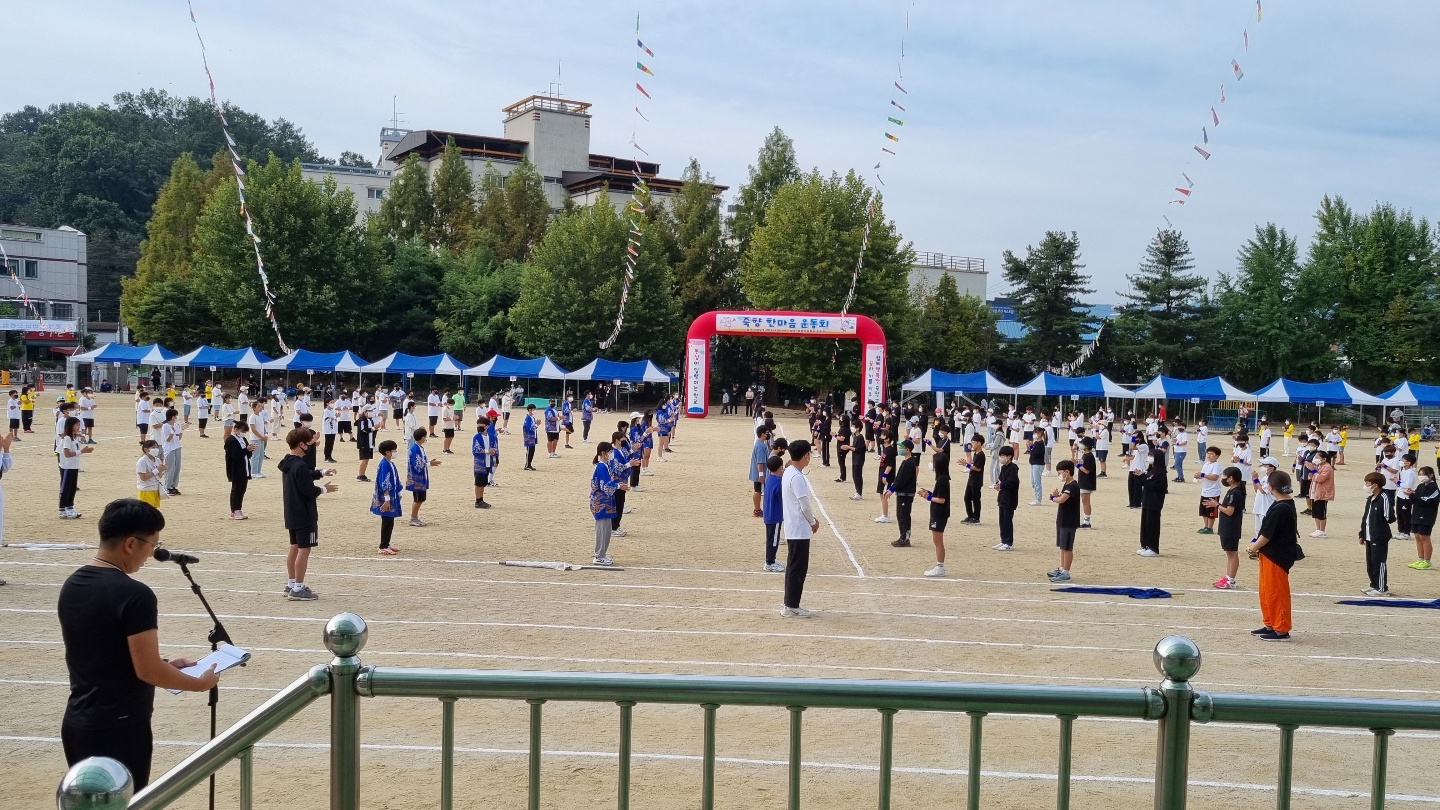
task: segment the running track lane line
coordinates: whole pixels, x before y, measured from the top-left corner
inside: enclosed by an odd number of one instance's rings
[[[1136,776],[1071,774],[1071,783],[1108,783],[1124,785],[1154,785],[1154,778]],[[1274,793],[1274,785],[1190,779],[1190,786],[1226,790],[1243,790]],[[1369,798],[1369,791],[1359,790],[1294,786],[1291,791],[1296,794],[1346,798]],[[932,776],[967,776],[969,772],[965,769],[895,765],[891,769],[892,773]],[[980,776],[991,779],[1057,781],[1057,774],[1011,771],[982,771]],[[361,749],[381,751],[430,754],[441,751],[440,746],[392,744],[362,744]],[[878,765],[801,761],[804,768],[875,773],[879,771]],[[530,756],[529,749],[484,748],[455,746],[454,752],[477,755]],[[789,761],[716,756],[715,762],[725,764],[789,768]],[[703,757],[696,755],[632,752],[633,759],[669,762],[701,762]],[[616,759],[618,755],[612,752],[557,750],[542,750],[543,756],[600,759]],[[259,742],[253,747],[289,750],[329,750],[329,743],[303,743]],[[1387,793],[1386,798],[1393,801],[1440,804],[1440,796]],[[0,735],[0,741],[57,745],[62,741],[53,737]],[[198,748],[205,743],[198,741],[155,740],[156,746]]]
[[[857,572],[858,578],[867,578],[850,545],[833,520],[821,501],[816,490],[812,487],[811,496],[815,501],[817,507],[843,548],[847,557]]]

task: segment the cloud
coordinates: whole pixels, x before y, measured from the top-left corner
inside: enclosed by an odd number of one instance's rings
[[[1040,240],[1046,230],[1077,231],[1099,300],[1113,300],[1164,214],[1186,233],[1202,272],[1228,271],[1255,225],[1274,220],[1305,240],[1322,194],[1341,194],[1360,208],[1385,200],[1435,220],[1440,199],[1432,168],[1440,134],[1440,71],[1434,71],[1432,33],[1440,24],[1440,4],[1359,4],[1334,0],[1270,0],[1259,24],[1251,0],[1196,0],[1151,5],[1122,0],[1017,0],[1000,4],[916,4],[906,45],[907,108],[898,157],[885,156],[886,210],[918,249],[985,258],[997,294],[1000,254]],[[408,126],[500,134],[500,106],[549,88],[561,66],[564,96],[593,102],[592,151],[624,155],[634,123],[634,6],[603,0],[548,0],[501,14],[438,0],[289,2],[256,0],[244,4],[196,3],[220,94],[248,110],[296,122],[327,155],[349,148],[374,156],[395,95]],[[793,138],[803,167],[868,171],[881,153],[907,1],[799,0],[782,3],[696,1],[641,4],[643,38],[656,53],[646,85],[654,96],[638,138],[673,177],[693,155],[718,182],[737,187],[765,135],[777,124]],[[177,4],[26,3],[10,11],[11,39],[0,110],[68,101],[103,102],[116,92],[157,86],[182,95],[203,95],[204,78],[189,20]],[[1186,207],[1165,205],[1187,169],[1198,184]],[[1191,150],[1210,127],[1212,159],[1204,162]],[[1234,81],[1229,59],[1240,60],[1246,78]],[[1213,104],[1222,118],[1218,128],[1207,121]],[[1252,38],[1248,53],[1239,44],[1244,28]],[[1222,81],[1229,101],[1217,104]]]

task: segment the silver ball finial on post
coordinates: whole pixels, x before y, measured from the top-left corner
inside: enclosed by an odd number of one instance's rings
[[[365,645],[368,638],[368,626],[362,617],[350,612],[335,615],[327,622],[323,635],[323,643],[328,650],[338,658],[350,658],[358,655]]]
[[[1202,659],[1201,653],[1197,645],[1185,636],[1172,634],[1163,638],[1156,644],[1153,654],[1154,664],[1158,672],[1168,680],[1179,683],[1187,682],[1199,671]]]
[[[56,790],[56,805],[59,810],[124,810],[132,796],[134,791],[131,774],[119,761],[106,757],[90,757],[74,765],[65,774]]]

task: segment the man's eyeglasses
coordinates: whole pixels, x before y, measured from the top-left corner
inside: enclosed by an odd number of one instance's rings
[[[157,548],[163,547],[164,543],[163,539],[148,540],[148,539],[136,536],[131,536],[131,539],[134,539],[143,544],[150,544]]]

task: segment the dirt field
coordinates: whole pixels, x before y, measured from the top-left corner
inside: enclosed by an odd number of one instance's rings
[[[1172,485],[1159,559],[1137,557],[1139,513],[1128,510],[1118,463],[1097,492],[1093,531],[1080,533],[1074,584],[1147,585],[1173,591],[1168,601],[1053,593],[1044,573],[1057,565],[1051,505],[1019,508],[1016,551],[998,554],[992,493],[979,527],[950,524],[948,579],[921,578],[934,559],[918,506],[915,548],[892,549],[896,526],[875,524],[876,497],[857,503],[818,460],[809,473],[824,511],[804,603],[818,614],[810,620],[780,618],[781,575],[762,572],[764,527],[753,517],[745,471],[754,431],[742,416],[683,421],[670,462],[655,464],[611,553],[626,570],[564,572],[496,566],[504,559],[589,561],[592,527],[586,497],[592,448],[579,442],[560,459],[537,458],[538,473],[521,472],[520,432],[502,438],[501,483],[487,512],[471,508],[469,436],[460,437],[435,473],[425,528],[396,526],[397,557],[377,557],[378,519],[368,513],[371,486],[354,481],[354,445],[338,444],[340,493],[321,499],[321,542],[307,579],[322,598],[310,604],[283,600],[285,539],[275,449],[246,501],[247,522],[229,521],[220,440],[187,435],[180,497],[164,500],[166,546],[202,557],[194,571],[238,644],[255,650],[253,664],[224,676],[220,714],[224,728],[327,656],[319,640],[323,623],[336,612],[355,611],[370,623],[364,662],[383,665],[726,674],[1137,686],[1156,683],[1151,646],[1171,631],[1194,638],[1206,656],[1196,682],[1200,689],[1437,700],[1434,611],[1336,606],[1366,586],[1363,551],[1355,542],[1369,442],[1340,470],[1328,541],[1302,538],[1309,557],[1292,572],[1297,626],[1292,644],[1262,644],[1245,633],[1259,624],[1253,563],[1242,559],[1239,591],[1213,590],[1224,561],[1216,538],[1195,535],[1197,486]],[[7,808],[48,807],[65,764],[57,735],[68,688],[54,606],[60,584],[91,552],[11,549],[0,549],[0,647],[0,746]],[[101,399],[98,451],[85,459],[76,522],[56,519],[57,475],[46,424],[14,448],[15,469],[4,477],[6,541],[95,542],[95,523],[106,501],[133,494],[135,449],[129,397],[109,394]],[[363,801],[368,809],[434,807],[438,796],[439,702],[378,698],[364,701]],[[612,705],[546,705],[543,806],[587,809],[614,802],[617,713]],[[526,712],[523,704],[471,702],[457,707],[457,808],[524,808]],[[806,711],[803,800],[807,807],[874,806],[879,717],[865,712]],[[721,708],[718,727],[717,807],[783,807],[788,720],[783,710]],[[1278,731],[1267,727],[1198,726],[1192,741],[1192,807],[1247,808],[1272,803]],[[1072,805],[1082,808],[1147,805],[1150,799],[1155,728],[1139,721],[1077,721]],[[664,808],[698,803],[702,717],[700,707],[637,707],[632,806]],[[896,718],[895,808],[958,805],[965,790],[967,717],[903,712]],[[1055,719],[993,716],[986,723],[982,793],[985,806],[1054,807]],[[326,802],[327,705],[322,701],[275,733],[256,753],[257,808],[316,807]],[[1296,806],[1358,807],[1369,783],[1370,734],[1303,730],[1297,735]],[[209,624],[177,569],[154,562],[137,575],[159,593],[163,652],[199,658]],[[1417,806],[1440,806],[1440,734],[1397,734],[1391,743],[1389,790]],[[193,750],[206,737],[204,696],[157,694],[155,776]],[[1392,589],[1398,597],[1440,596],[1440,572],[1411,570],[1413,543],[1392,544]],[[221,776],[222,796],[234,807],[235,768]],[[199,789],[176,806],[203,807]],[[802,421],[782,424],[792,438],[803,434]]]

